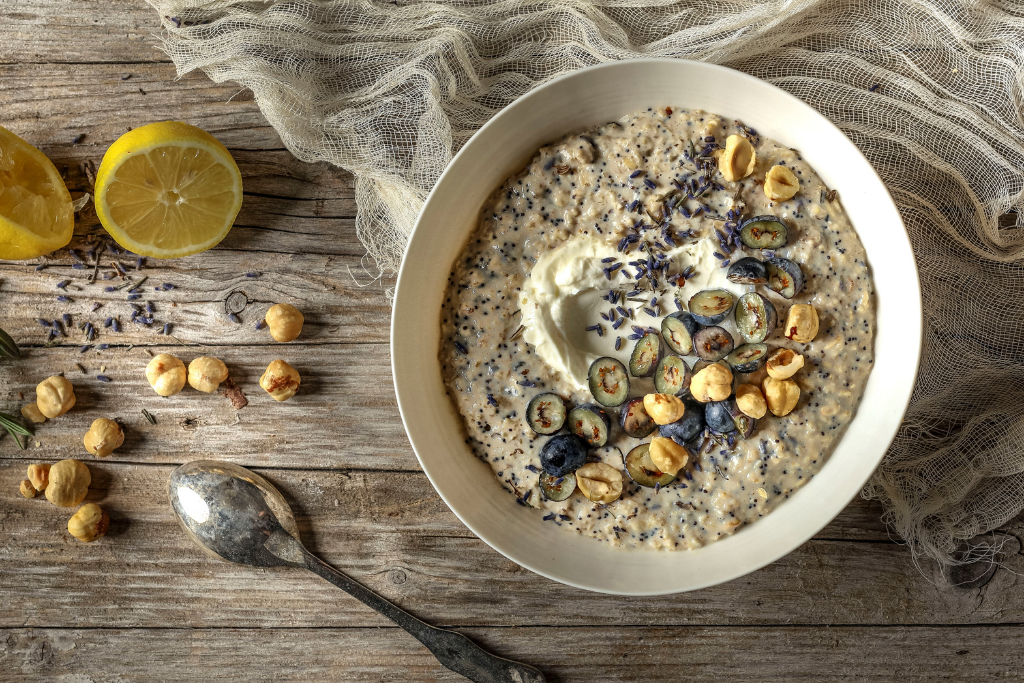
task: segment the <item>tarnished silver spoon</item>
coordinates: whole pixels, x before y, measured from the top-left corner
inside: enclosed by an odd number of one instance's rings
[[[298,539],[298,529],[290,508],[280,492],[259,475],[234,464],[199,460],[182,465],[173,471],[168,481],[168,493],[173,510],[189,536],[209,555],[229,562],[258,567],[288,566],[308,569],[390,619],[426,646],[445,667],[478,683],[545,683],[545,677],[535,668],[490,654],[459,633],[431,626],[414,617],[322,561],[307,550]]]

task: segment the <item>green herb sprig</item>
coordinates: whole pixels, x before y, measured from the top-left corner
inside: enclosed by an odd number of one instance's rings
[[[16,343],[4,330],[0,329],[0,356],[6,356],[15,359],[20,359],[21,355],[20,349]]]
[[[21,450],[25,450],[26,448],[19,436],[30,437],[32,433],[17,421],[15,417],[4,413],[0,413],[0,424],[12,437],[16,442]]]

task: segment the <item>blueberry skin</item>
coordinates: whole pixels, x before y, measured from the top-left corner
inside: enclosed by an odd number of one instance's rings
[[[729,401],[707,402],[705,410],[705,417],[708,427],[714,432],[721,434],[729,433],[737,428],[729,406]]]
[[[705,426],[705,410],[703,405],[692,399],[684,399],[685,411],[683,417],[676,422],[660,426],[659,435],[666,438],[670,438],[677,443],[684,446],[702,432]]]
[[[587,446],[581,439],[571,434],[561,434],[553,437],[546,442],[541,450],[540,456],[542,469],[551,476],[560,477],[576,470],[586,462],[587,454]]]
[[[695,320],[693,315],[684,311],[680,311],[667,316],[679,320],[692,337],[700,328],[700,324]]]
[[[738,260],[729,267],[727,278],[729,281],[737,284],[748,284],[759,285],[767,283],[768,277],[766,268],[763,262],[753,257],[746,257]]]

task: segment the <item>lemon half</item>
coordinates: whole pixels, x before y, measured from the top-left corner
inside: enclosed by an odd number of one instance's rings
[[[31,259],[68,245],[72,237],[74,225],[74,214],[70,195],[54,164],[40,151],[13,133],[0,126],[0,259],[9,260]]]
[[[133,130],[120,137],[105,153],[96,177],[95,204],[100,221],[109,234],[122,246],[138,254],[156,258],[175,258],[204,251],[221,242],[230,230],[241,205],[242,191],[241,174],[229,151],[208,132],[182,122],[168,121],[149,124]]]

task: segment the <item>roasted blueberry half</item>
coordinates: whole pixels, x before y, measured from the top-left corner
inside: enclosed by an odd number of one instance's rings
[[[708,428],[712,431],[721,434],[729,433],[736,429],[736,425],[729,407],[730,401],[708,402],[705,407],[705,418]]]
[[[540,455],[541,465],[545,472],[556,477],[560,477],[575,471],[586,462],[587,454],[586,444],[573,434],[561,434],[551,437],[542,447]]]
[[[595,404],[586,404],[569,411],[568,422],[570,432],[580,438],[591,448],[598,448],[606,445],[609,435],[610,419],[605,411],[599,406]]]
[[[571,496],[576,487],[576,479],[574,474],[570,472],[562,476],[552,476],[543,471],[539,477],[539,485],[545,497],[552,501],[558,502],[565,500]]]
[[[693,354],[693,342],[692,337],[699,329],[699,324],[689,312],[678,312],[668,316],[663,319],[661,327],[662,336],[667,347],[675,353],[686,356]]]
[[[767,287],[787,299],[791,299],[802,290],[804,283],[804,277],[798,264],[788,259],[778,257],[766,260],[766,267],[768,275]]]
[[[732,293],[724,289],[708,289],[695,294],[689,299],[688,308],[695,321],[702,325],[714,325],[724,320],[731,311],[736,300]]]
[[[726,357],[726,361],[731,367],[734,372],[741,373],[751,373],[755,372],[763,367],[768,353],[768,347],[764,344],[747,344],[737,348]]]
[[[761,285],[767,283],[767,272],[764,263],[758,259],[753,257],[746,257],[738,260],[729,267],[727,278],[731,283],[742,284]]]
[[[756,429],[757,425],[757,419],[746,415],[741,412],[737,408],[736,413],[733,417],[740,437],[745,438],[751,437]]]
[[[654,464],[649,455],[650,443],[644,443],[632,449],[625,457],[624,462],[626,471],[632,480],[640,486],[653,488],[657,485],[666,486],[675,480],[675,476],[660,471]]]
[[[644,407],[642,398],[630,399],[620,410],[620,426],[627,435],[636,438],[646,438],[657,426]]]
[[[656,333],[651,332],[644,335],[641,339],[637,340],[631,355],[629,363],[629,372],[636,377],[648,377],[654,372],[660,356],[661,346],[660,336]]]
[[[757,292],[750,292],[740,297],[735,310],[735,319],[738,332],[746,343],[758,343],[762,342],[773,334],[778,322],[778,314],[773,304],[763,295]]]
[[[735,343],[731,334],[722,327],[712,326],[700,330],[694,337],[694,345],[696,354],[703,360],[710,362],[716,362],[726,357],[733,350]]]
[[[566,415],[566,407],[561,397],[553,393],[542,393],[533,397],[527,407],[527,420],[529,425],[536,433],[546,435],[553,434],[559,431],[565,423]]]
[[[754,249],[777,249],[783,247],[787,243],[788,231],[786,225],[777,217],[769,215],[764,215],[749,219],[742,224],[740,230],[740,240],[748,247]]]
[[[660,426],[659,431],[660,436],[673,439],[678,444],[685,445],[703,431],[705,427],[705,406],[691,399],[684,400],[685,410],[683,417],[673,423]]]
[[[630,386],[626,368],[619,360],[611,357],[602,357],[594,361],[591,365],[588,372],[589,389],[596,402],[607,407],[612,407],[620,405],[625,401],[628,395]]]
[[[658,393],[679,396],[688,393],[690,383],[692,375],[689,367],[683,359],[677,356],[671,355],[662,358],[655,371],[654,377],[655,389]]]

